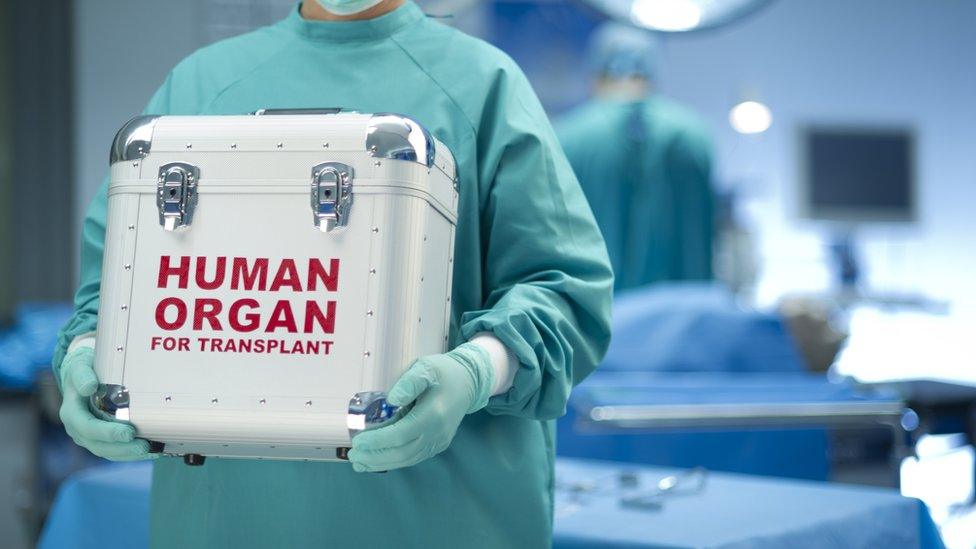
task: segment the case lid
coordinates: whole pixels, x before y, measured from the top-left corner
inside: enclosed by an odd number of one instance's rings
[[[308,128],[318,126],[321,130],[313,141],[325,140],[321,144],[327,148],[332,146],[328,138],[341,139],[348,148],[365,150],[373,157],[412,161],[441,171],[451,180],[457,179],[454,157],[445,145],[437,140],[418,122],[406,116],[393,113],[364,114],[338,109],[261,109],[250,115],[177,116],[144,115],[133,118],[121,128],[114,139],[110,154],[110,165],[120,161],[144,158],[153,148],[166,145],[157,142],[156,128],[160,119],[165,119],[165,126],[177,125],[185,138],[193,139],[202,144],[213,141],[244,139],[250,136],[289,138],[309,138]],[[186,119],[182,125],[179,119]]]
[[[116,135],[109,158],[114,170],[119,162],[142,162],[140,175],[134,181],[131,172],[113,178],[111,192],[156,192],[161,225],[169,231],[190,225],[200,190],[267,184],[285,192],[300,190],[309,193],[315,224],[325,232],[344,224],[352,194],[359,192],[382,192],[390,190],[423,194],[435,208],[455,223],[457,200],[457,181],[455,160],[447,147],[411,118],[393,113],[365,114],[328,109],[261,110],[251,115],[181,116],[141,116],[130,120]],[[387,158],[397,169],[378,169]],[[157,184],[151,189],[145,183],[155,176]],[[309,155],[317,160],[309,165]]]

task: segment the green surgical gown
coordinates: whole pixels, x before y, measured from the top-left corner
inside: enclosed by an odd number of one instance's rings
[[[554,446],[553,419],[563,415],[571,388],[594,370],[608,346],[612,274],[603,241],[584,197],[537,98],[515,63],[495,48],[426,17],[410,2],[390,13],[364,22],[313,22],[302,19],[297,10],[277,24],[203,48],[177,65],[152,99],[145,112],[164,114],[244,114],[260,108],[343,107],[364,112],[397,112],[414,117],[452,150],[459,166],[460,192],[453,293],[452,339],[455,345],[482,331],[493,332],[521,362],[512,389],[491,399],[486,409],[465,418],[447,451],[419,465],[382,474],[354,473],[349,463],[330,463],[212,459],[201,467],[187,467],[177,458],[161,458],[155,463],[151,503],[151,536],[154,547],[497,547],[548,547],[551,535]],[[95,329],[106,215],[106,190],[103,186],[91,206],[83,228],[82,273],[73,316],[60,335],[54,362],[57,366],[74,336]]]
[[[710,178],[710,144],[703,126],[691,112],[661,96],[655,95],[639,102],[599,99],[593,100],[568,113],[557,122],[556,131],[593,211],[606,242],[615,275],[615,289],[620,290],[662,281],[707,280],[712,278],[713,217],[714,201]]]

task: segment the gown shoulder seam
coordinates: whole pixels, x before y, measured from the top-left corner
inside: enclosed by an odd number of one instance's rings
[[[431,80],[434,84],[449,100],[460,113],[463,119],[467,124],[474,136],[477,137],[477,129],[467,114],[455,98],[447,90],[440,82],[440,81],[427,71],[399,40],[394,35],[389,38],[396,45],[427,78]]]
[[[240,83],[263,67],[293,44],[294,38],[286,41],[272,53],[239,75],[217,91],[215,95],[200,109],[199,113],[204,113],[210,109],[222,96],[232,88]]]

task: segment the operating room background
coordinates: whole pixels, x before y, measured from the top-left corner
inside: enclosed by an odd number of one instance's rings
[[[918,218],[912,223],[869,223],[855,227],[866,288],[889,295],[915,297],[937,304],[939,330],[950,325],[955,338],[931,337],[940,331],[887,331],[889,324],[874,324],[880,339],[868,341],[870,350],[911,344],[913,350],[870,356],[860,363],[888,373],[896,366],[888,358],[897,353],[917,371],[976,383],[971,334],[976,322],[976,202],[976,2],[965,0],[858,0],[775,0],[747,18],[723,28],[665,35],[656,84],[661,91],[696,111],[708,125],[714,144],[714,186],[738,196],[739,220],[755,239],[758,264],[756,286],[744,293],[743,301],[769,311],[785,296],[798,293],[827,294],[836,289],[828,244],[842,227],[801,217],[799,131],[808,124],[909,128],[914,132]],[[79,232],[86,207],[106,174],[109,144],[120,125],[140,111],[172,66],[199,47],[280,19],[297,3],[290,0],[62,0],[21,12],[29,21],[6,46],[4,59],[18,62],[0,69],[15,85],[0,91],[0,100],[19,107],[3,115],[3,141],[20,140],[17,157],[1,156],[3,181],[17,181],[0,193],[0,286],[16,301],[69,301],[77,278]],[[553,118],[587,99],[591,85],[583,64],[587,39],[602,17],[575,0],[482,0],[444,21],[496,44],[520,63]],[[738,134],[729,123],[730,108],[747,98],[768,105],[773,117],[769,130],[753,135]],[[23,465],[0,450],[0,489],[4,470]],[[22,416],[10,414],[0,433],[17,423]],[[426,0],[435,15],[445,14],[435,0]],[[12,410],[21,400],[0,400]],[[0,516],[0,547],[5,524]]]
[[[920,294],[949,302],[959,315],[976,309],[976,251],[972,242],[976,219],[970,213],[976,203],[976,155],[972,154],[976,109],[976,72],[965,69],[976,61],[976,4],[962,0],[946,0],[935,3],[878,0],[806,2],[789,0],[772,3],[755,15],[727,28],[666,37],[659,73],[660,90],[697,110],[710,125],[715,142],[716,186],[735,189],[742,200],[746,220],[757,236],[761,269],[756,294],[759,303],[770,304],[787,292],[828,290],[832,279],[824,244],[831,227],[797,218],[798,127],[812,122],[911,127],[917,132],[918,223],[859,226],[858,233],[868,286],[884,291]],[[105,172],[106,145],[124,120],[140,111],[169,68],[199,46],[280,18],[293,4],[284,0],[133,1],[90,0],[76,3],[74,10],[74,166],[76,227]],[[547,108],[554,116],[586,98],[589,83],[578,62],[596,17],[574,1],[505,1],[485,2],[448,21],[494,42],[520,62]],[[744,98],[759,99],[771,108],[774,120],[768,131],[757,135],[738,135],[728,124],[729,108]]]

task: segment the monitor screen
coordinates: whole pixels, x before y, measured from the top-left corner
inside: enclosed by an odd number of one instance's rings
[[[848,222],[905,222],[915,220],[915,197],[913,163],[913,136],[910,130],[887,129],[883,130],[820,127],[807,129],[803,136],[804,174],[804,207],[807,218]]]

